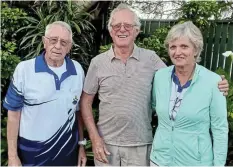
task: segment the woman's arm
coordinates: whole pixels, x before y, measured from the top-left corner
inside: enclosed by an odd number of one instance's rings
[[[211,129],[213,136],[213,144],[214,162],[213,166],[224,166],[226,162],[228,145],[228,130],[227,111],[226,98],[224,97],[222,91],[221,93],[215,84],[212,89],[212,98],[210,108]]]

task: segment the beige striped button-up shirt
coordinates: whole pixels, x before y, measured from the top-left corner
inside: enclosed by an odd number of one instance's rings
[[[140,48],[135,45],[132,55],[130,56],[125,64],[115,56],[112,48],[109,50],[93,58],[89,67],[85,81],[83,90],[88,94],[96,94],[97,92],[100,100],[99,109],[99,120],[97,124],[100,136],[102,136],[104,140],[107,144],[123,146],[136,146],[140,145],[151,144],[153,139],[152,134],[151,120],[152,116],[151,103],[151,92],[154,73],[161,68],[166,67],[162,60],[156,55],[154,51]]]

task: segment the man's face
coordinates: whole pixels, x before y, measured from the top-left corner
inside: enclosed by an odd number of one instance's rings
[[[63,61],[67,53],[69,53],[70,50],[72,45],[72,42],[70,38],[70,34],[68,30],[65,28],[59,25],[53,25],[49,30],[48,34],[47,35],[43,37],[43,42],[46,53],[45,55],[46,59],[48,59],[52,61]]]
[[[112,30],[111,28],[110,34],[112,38],[113,42],[116,47],[128,47],[132,45],[133,45],[134,42],[139,32],[139,31],[135,26],[134,17],[133,13],[126,9],[124,9],[117,12],[113,15],[113,19],[111,24]]]

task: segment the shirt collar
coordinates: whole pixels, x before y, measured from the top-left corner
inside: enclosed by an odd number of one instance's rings
[[[140,53],[139,55],[139,49],[136,44],[134,44],[134,48],[132,53],[130,57],[132,57],[139,61],[139,57]],[[113,50],[113,45],[112,45],[109,50],[108,53],[110,60],[111,62],[115,57],[116,59],[115,54]]]
[[[42,54],[36,57],[35,62],[35,72],[37,73],[42,72],[46,72],[50,73],[51,70],[49,68],[46,62],[44,57],[45,53],[44,51]],[[68,59],[68,55],[65,56],[66,66],[67,72],[71,75],[77,75],[77,73],[73,62],[69,57]]]
[[[200,66],[196,63],[193,76],[192,80],[187,81],[187,83],[185,85],[181,86],[178,78],[175,73],[175,68],[174,64],[172,68],[170,68],[172,80],[177,86],[178,84],[178,90],[176,91],[181,92],[182,92],[183,89],[188,87],[196,81],[200,70]]]
[[[172,71],[172,76],[171,74],[172,80],[178,87],[179,88],[175,91],[180,92],[182,92],[182,90],[189,87],[191,83],[192,80],[188,80],[185,84],[186,85],[181,86],[180,82],[178,78],[175,73],[175,66]]]

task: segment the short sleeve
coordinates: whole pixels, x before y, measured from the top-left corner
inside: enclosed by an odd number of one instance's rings
[[[167,67],[166,65],[157,54],[153,51],[152,54],[152,61],[154,61],[155,67],[155,71],[158,71],[159,69]]]
[[[83,91],[88,94],[96,94],[98,90],[99,86],[98,81],[98,70],[96,65],[93,59],[92,60],[88,69],[87,74],[85,79]]]
[[[80,81],[81,87],[82,89],[81,90],[83,89],[84,79],[85,81],[85,76],[83,68],[82,68],[80,64],[80,69],[81,79],[81,83]],[[76,111],[78,112],[80,109],[80,99],[76,106]]]
[[[23,67],[23,63],[19,63],[21,64],[18,64],[15,70],[10,84],[5,98],[3,102],[3,106],[8,110],[15,111],[21,111],[22,107],[23,107],[24,95],[23,89],[24,83],[23,74],[24,76]]]

